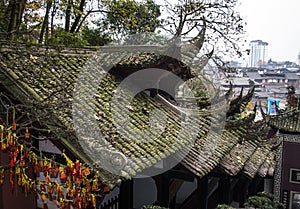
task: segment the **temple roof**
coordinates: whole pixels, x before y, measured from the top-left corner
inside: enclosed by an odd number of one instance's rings
[[[125,89],[113,113],[111,103],[115,95],[115,89],[122,83],[122,77],[107,73],[100,82],[97,90],[94,94],[95,102],[95,112],[94,116],[104,140],[109,143],[115,152],[111,153],[109,159],[105,159],[110,165],[116,167],[118,175],[111,175],[103,171],[103,180],[111,184],[115,184],[119,178],[130,178],[143,170],[152,166],[174,153],[185,155],[181,163],[194,173],[201,177],[207,174],[218,166],[225,172],[233,176],[242,171],[251,178],[258,174],[265,177],[269,169],[274,168],[274,156],[271,144],[265,143],[264,138],[265,133],[254,135],[249,134],[252,127],[256,127],[253,121],[253,114],[233,120],[225,120],[224,128],[219,130],[216,122],[226,118],[226,114],[215,115],[209,109],[201,109],[198,113],[199,119],[195,125],[192,121],[189,125],[189,129],[183,130],[181,135],[182,115],[188,113],[178,111],[177,108],[165,101],[153,98],[143,92],[134,97],[129,104],[125,102],[131,90]],[[103,159],[103,153],[98,153],[93,157],[84,151],[76,136],[72,119],[73,90],[76,81],[83,68],[93,57],[97,53],[96,59],[104,60],[108,66],[116,62],[116,56],[108,50],[84,53],[47,51],[36,48],[31,49],[1,48],[0,56],[1,85],[22,104],[35,106],[35,113],[37,118],[47,111],[47,120],[42,117],[42,123],[46,126],[56,135],[57,139],[62,141],[65,147],[71,150],[74,155],[90,165],[94,165],[96,159]],[[166,113],[167,127],[159,136],[148,142],[140,142],[138,136],[142,129],[150,137],[156,134],[155,131],[159,131],[159,124],[163,122],[163,118],[158,114],[151,115],[157,122],[157,129],[148,130],[150,113],[154,108]],[[124,49],[120,55],[124,59],[116,65],[112,65],[115,69],[122,68],[129,70],[133,60],[137,59],[142,62],[149,62],[147,55],[151,57],[150,65],[161,57],[153,54],[141,54],[136,46],[132,48],[136,48],[135,55],[128,58],[133,51],[129,52]],[[230,102],[229,115],[241,114],[253,95],[252,89],[246,96],[240,96]],[[130,123],[126,130],[128,135],[120,134],[117,126],[123,126],[122,119],[115,121],[113,117],[118,118],[125,109],[130,112]],[[185,138],[197,134],[196,140],[192,144]],[[85,144],[97,147],[97,143],[88,139]],[[199,134],[186,131],[199,128]],[[189,150],[184,149],[188,144],[191,145]],[[185,67],[186,74],[190,69]],[[85,107],[78,108],[85,108],[91,104],[87,103]],[[145,65],[139,64],[142,68]]]
[[[293,108],[282,112],[276,115],[269,115],[267,116],[268,120],[268,124],[273,127],[282,131],[289,133],[300,133],[300,123],[299,125],[300,115],[299,111],[297,108]]]

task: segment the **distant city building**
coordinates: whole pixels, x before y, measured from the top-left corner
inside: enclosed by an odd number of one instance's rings
[[[282,72],[298,72],[300,69],[299,65],[297,65],[297,63],[289,61],[274,61],[270,59],[269,61],[268,59],[267,65],[266,65],[263,67],[269,70],[273,70],[276,69],[281,71]]]
[[[299,87],[299,78],[297,73],[287,73],[289,72],[281,73],[277,72],[273,71],[274,72],[266,72],[262,73],[256,72],[246,72],[246,76],[244,76],[249,78],[249,79],[261,84],[262,84],[265,86],[285,86],[283,87],[292,86]]]
[[[250,42],[250,49],[249,66],[247,67],[261,67],[261,66],[266,64],[267,63],[268,53],[268,43],[261,40],[255,40]]]
[[[298,59],[298,64],[300,67],[300,52],[299,50]]]

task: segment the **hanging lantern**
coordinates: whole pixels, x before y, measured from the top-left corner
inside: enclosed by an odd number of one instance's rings
[[[15,157],[14,156],[14,152],[10,152],[10,166],[12,169],[15,165],[15,160],[14,162]]]
[[[36,198],[41,197],[43,204],[43,209],[48,209],[47,200],[52,200],[56,197],[56,201],[57,207],[66,209],[71,207],[80,209],[90,207],[88,206],[96,207],[96,200],[95,195],[91,194],[92,191],[98,191],[101,184],[99,184],[99,173],[94,173],[93,169],[91,173],[90,167],[82,166],[79,160],[73,161],[63,152],[62,156],[66,159],[67,166],[62,165],[58,166],[57,165],[54,158],[49,159],[40,152],[40,156],[37,156],[32,148],[28,146],[26,141],[31,137],[27,127],[26,130],[24,140],[19,141],[15,131],[16,127],[16,123],[13,123],[14,128],[7,130],[0,124],[0,149],[4,151],[8,149],[9,161],[9,178],[10,186],[12,190],[15,188],[15,184],[21,188],[25,194],[26,197],[30,191],[35,194]],[[45,183],[38,182],[30,178],[26,175],[29,164],[33,167],[35,175],[39,175],[42,170],[45,176]],[[5,168],[0,166],[0,185],[3,184],[4,178]],[[55,182],[51,182],[51,178],[57,177],[59,173],[61,183]],[[67,190],[66,195],[64,192],[64,185]],[[109,191],[110,187],[106,187],[105,191]],[[39,189],[41,191],[39,197],[38,193]]]
[[[1,150],[4,151],[5,151],[7,147],[7,143],[4,141],[2,141],[1,144]]]
[[[0,185],[3,184],[5,175],[4,174],[4,168],[3,167],[1,168],[0,166]]]
[[[92,194],[91,197],[92,207],[96,208],[96,199],[94,194]]]
[[[16,131],[16,127],[17,125],[14,121],[12,124],[12,129],[10,130],[15,131]]]
[[[47,187],[48,197],[51,201],[53,198],[53,186],[51,182],[47,184]]]
[[[98,180],[96,177],[93,181],[92,186],[92,191],[97,191],[98,189]]]
[[[90,173],[90,171],[88,167],[87,166],[84,170],[83,175],[84,173],[84,177],[87,177]]]
[[[28,130],[28,128],[26,128],[25,137],[26,141],[27,140],[30,138],[30,134]]]
[[[9,142],[8,140],[9,146],[12,146],[10,147],[14,146],[14,138],[11,132],[10,131],[8,136],[9,140]]]
[[[46,186],[43,184],[40,185],[41,195],[41,199],[43,203],[43,209],[48,209],[47,202],[46,190]]]
[[[60,165],[59,172],[60,179],[63,183],[63,181],[66,181],[67,177],[65,170],[65,168],[61,166]]]

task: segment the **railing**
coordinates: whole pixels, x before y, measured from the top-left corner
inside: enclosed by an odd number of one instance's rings
[[[119,209],[119,196],[116,196],[106,202],[102,204],[101,203],[100,209]]]

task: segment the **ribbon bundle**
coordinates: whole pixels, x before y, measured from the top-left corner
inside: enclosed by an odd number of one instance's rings
[[[87,166],[82,165],[79,160],[72,162],[64,152],[62,155],[66,162],[66,165],[56,162],[54,158],[48,158],[40,152],[39,154],[31,144],[29,129],[26,129],[23,140],[16,136],[16,124],[12,124],[11,129],[7,129],[2,125],[0,125],[0,149],[5,153],[9,154],[9,165],[0,165],[0,186],[4,181],[4,173],[9,171],[9,179],[11,190],[14,190],[15,182],[17,182],[17,186],[21,187],[26,195],[31,192],[40,197],[43,203],[44,209],[48,209],[47,201],[54,201],[59,209],[68,209],[72,205],[74,209],[83,209],[89,207],[96,208],[96,197],[100,196],[101,197],[110,190],[109,186],[102,184],[100,180],[100,176],[99,172],[91,172],[91,169]],[[45,177],[45,181],[36,180],[30,177],[31,169],[35,175],[39,175],[42,172]]]

